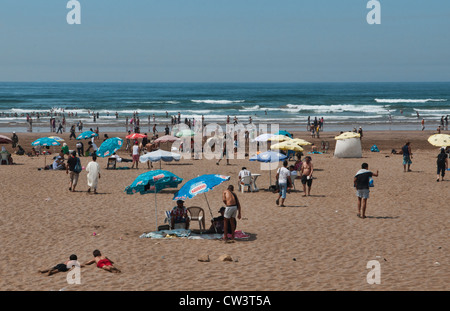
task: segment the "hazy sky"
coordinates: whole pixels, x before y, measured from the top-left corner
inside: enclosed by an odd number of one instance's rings
[[[369,25],[366,20],[368,0],[186,0],[81,0],[81,25],[69,25],[66,21],[68,0],[0,0],[0,81],[94,81],[143,82],[310,82],[333,81],[450,81],[450,0],[381,0],[381,25]]]

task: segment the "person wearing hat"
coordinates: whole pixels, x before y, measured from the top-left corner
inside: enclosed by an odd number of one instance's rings
[[[222,234],[224,231],[224,221],[225,219],[224,214],[226,209],[225,207],[221,207],[218,212],[221,216],[215,217],[211,220],[211,224],[210,228],[205,232],[207,233],[218,233]],[[227,233],[231,235],[231,224],[228,224],[227,229]],[[236,221],[234,217],[233,219],[236,227]],[[227,221],[231,221],[229,218]]]
[[[182,200],[177,200],[177,206],[174,207],[170,213],[171,217],[171,228],[174,229],[189,229],[189,218],[188,216],[186,207],[184,205],[184,201]]]

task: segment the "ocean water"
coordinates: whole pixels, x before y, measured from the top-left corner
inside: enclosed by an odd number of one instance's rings
[[[288,130],[305,130],[308,118],[324,118],[324,131],[348,130],[361,126],[366,129],[416,130],[421,129],[420,122],[423,117],[427,128],[436,128],[442,116],[450,115],[450,83],[253,83],[25,83],[3,82],[0,86],[0,132],[22,131],[30,131],[26,115],[30,115],[33,121],[33,131],[40,132],[49,131],[49,119],[52,114],[60,121],[64,115],[67,127],[81,120],[84,124],[84,128],[98,127],[104,131],[124,131],[126,117],[131,119],[136,112],[139,117],[142,129],[157,124],[157,128],[162,128],[171,123],[171,117],[180,113],[182,122],[187,118],[200,120],[203,115],[206,123],[214,123],[225,124],[228,115],[232,123],[235,116],[240,123],[248,124],[250,116],[255,124],[263,123],[268,124],[275,123]],[[92,112],[100,115],[94,122]]]

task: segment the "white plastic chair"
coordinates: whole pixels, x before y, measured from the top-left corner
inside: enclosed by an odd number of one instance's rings
[[[295,186],[295,182],[294,182],[296,177],[298,176],[296,175],[292,175],[291,173],[290,177],[292,185],[294,190],[296,190]]]
[[[1,157],[0,161],[0,165],[3,164],[4,160],[6,163],[6,165],[9,165],[9,157],[7,156],[10,156],[6,153],[0,153]]]
[[[188,214],[190,221],[198,221],[199,223],[200,230],[205,230],[205,213],[203,209],[204,208],[194,206],[193,207],[189,207],[187,208]]]
[[[252,181],[252,177],[250,176],[244,176],[240,181],[240,186],[242,194],[244,191],[244,189],[247,185],[250,189],[252,193],[253,192]]]

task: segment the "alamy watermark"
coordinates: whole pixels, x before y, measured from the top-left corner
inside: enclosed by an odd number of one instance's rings
[[[71,10],[67,13],[66,20],[69,25],[77,24],[81,24],[81,5],[79,1],[75,0],[71,0],[67,2],[66,8]]]
[[[378,260],[372,260],[368,262],[366,267],[367,269],[371,269],[367,275],[366,279],[368,284],[372,285],[375,284],[381,284],[381,266]]]
[[[367,23],[371,25],[374,24],[381,24],[381,5],[379,1],[377,0],[369,0],[367,4],[367,9],[371,9],[367,15],[366,17]]]
[[[66,279],[68,284],[81,284],[81,266],[79,262],[75,260],[72,260],[68,262],[66,266],[70,270],[67,274]]]

